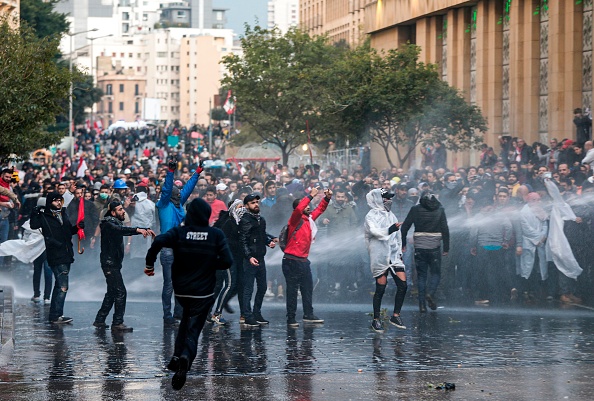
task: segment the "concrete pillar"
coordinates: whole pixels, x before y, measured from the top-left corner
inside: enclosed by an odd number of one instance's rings
[[[448,22],[447,31],[448,39],[448,53],[447,64],[448,74],[447,78],[449,84],[456,87],[462,91],[466,99],[469,100],[470,80],[470,32],[465,32],[470,24],[471,10],[467,7],[449,10],[447,18]]]
[[[426,17],[416,21],[416,44],[421,47],[421,51],[419,61],[426,63],[436,63],[441,60],[442,45],[440,36],[442,29],[440,25],[438,28],[438,23],[442,23],[440,17]]]

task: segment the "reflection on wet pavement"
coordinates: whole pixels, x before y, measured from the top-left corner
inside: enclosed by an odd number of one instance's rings
[[[426,393],[432,398],[437,390],[427,390],[427,380],[443,376],[442,382],[464,377],[467,382],[457,386],[458,396],[476,380],[489,380],[496,384],[500,375],[511,376],[506,380],[533,380],[539,373],[552,375],[546,379],[567,389],[567,381],[578,381],[580,375],[591,375],[594,358],[594,313],[588,310],[444,309],[422,315],[410,307],[405,307],[402,315],[409,330],[400,330],[392,326],[382,336],[369,331],[369,305],[318,305],[315,312],[327,320],[324,325],[307,325],[294,329],[285,327],[284,304],[270,303],[264,305],[265,314],[271,321],[270,327],[243,329],[236,323],[237,315],[230,315],[230,326],[206,326],[200,341],[197,358],[190,373],[188,393],[208,392],[210,399],[323,399],[334,399],[342,390],[348,399],[365,399],[365,389],[370,386],[379,399],[392,399],[399,384],[412,394]],[[15,356],[9,365],[0,369],[0,400],[7,393],[14,400],[59,399],[176,399],[169,386],[170,374],[164,367],[172,353],[176,329],[162,326],[160,303],[129,303],[125,322],[135,328],[133,333],[120,334],[95,329],[90,325],[99,302],[67,302],[67,311],[74,319],[74,324],[56,328],[47,323],[48,308],[21,301],[16,306],[17,324]],[[567,390],[573,399],[580,399],[580,392]]]

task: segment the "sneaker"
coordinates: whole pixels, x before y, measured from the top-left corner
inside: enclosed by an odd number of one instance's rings
[[[223,314],[214,314],[212,317],[213,322],[218,325],[226,325],[227,323],[226,319],[221,315]]]
[[[371,329],[379,333],[383,333],[385,330],[383,323],[380,319],[373,319],[371,326]]]
[[[111,331],[128,332],[133,332],[133,328],[125,325],[126,324],[123,323],[119,324],[112,324],[111,329],[113,330]]]
[[[108,326],[105,322],[101,322],[95,321],[93,324],[93,326],[99,329],[105,329],[109,328],[109,324]]]
[[[245,318],[244,316],[240,316],[239,323],[240,324],[245,324]]]
[[[31,301],[34,303],[39,304],[41,302],[41,298],[39,297],[35,297],[35,296],[31,298]]]
[[[51,304],[51,300],[49,299],[44,299],[44,305],[49,305]]]
[[[214,323],[213,316],[209,314],[210,315],[207,315],[206,319],[206,323]]]
[[[65,324],[70,323],[74,320],[73,319],[69,317],[62,316],[57,319],[49,322],[56,324]]]
[[[306,323],[324,323],[324,320],[314,315],[309,315],[311,316],[304,316],[303,318],[303,322]]]
[[[264,318],[263,317],[261,314],[255,314],[254,317],[258,324],[269,324],[270,322]]]
[[[271,298],[275,296],[276,295],[272,292],[271,288],[268,288],[264,296],[267,298]]]
[[[437,305],[434,299],[431,295],[427,294],[425,297],[426,300],[428,305],[431,310],[435,310],[437,309]]]
[[[474,301],[475,305],[487,305],[487,307],[490,301],[489,300],[485,300],[482,299]]]
[[[179,358],[175,356],[173,356],[170,361],[166,367],[168,370],[172,371],[177,372],[179,368]]]
[[[289,318],[287,321],[287,326],[290,327],[299,327],[299,323],[294,319],[296,318]]]
[[[260,325],[257,320],[253,317],[249,317],[251,318],[246,318],[244,324],[247,326],[255,327],[259,327]]]
[[[398,328],[402,329],[406,329],[406,327],[403,323],[400,316],[392,316],[390,319],[390,323]]]
[[[178,368],[172,379],[172,388],[177,391],[181,389],[184,385],[186,381],[187,374],[189,362],[185,357],[179,358],[179,363]]]

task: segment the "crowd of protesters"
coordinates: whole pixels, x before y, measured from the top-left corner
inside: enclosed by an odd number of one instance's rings
[[[159,208],[168,174],[172,176],[172,187],[167,189],[167,199],[179,202],[181,190],[185,199],[174,207],[183,209],[185,201],[202,198],[211,206],[210,225],[219,226],[227,235],[232,255],[242,258],[239,224],[245,212],[244,200],[259,200],[259,212],[267,222],[268,242],[279,235],[293,213],[295,200],[305,198],[315,187],[311,210],[323,201],[325,188],[334,194],[323,214],[317,217],[314,236],[316,244],[311,249],[313,290],[322,298],[344,301],[356,294],[368,295],[374,284],[363,238],[365,216],[370,209],[365,196],[373,189],[384,189],[394,193],[391,209],[399,222],[403,222],[423,193],[433,193],[447,216],[451,236],[449,254],[443,257],[440,275],[442,284],[436,296],[443,302],[453,301],[484,305],[557,300],[566,303],[592,302],[591,290],[594,250],[584,239],[594,235],[594,182],[592,178],[594,151],[587,122],[592,120],[576,111],[579,141],[551,139],[548,144],[536,143],[530,146],[521,138],[501,137],[499,150],[483,145],[477,166],[448,169],[446,149],[440,144],[421,148],[422,162],[420,168],[407,170],[395,167],[383,169],[371,165],[369,161],[339,169],[332,163],[293,166],[259,163],[229,163],[221,168],[207,168],[199,177],[200,160],[217,159],[216,152],[210,153],[200,144],[192,143],[186,131],[176,133],[187,138],[185,149],[168,147],[166,137],[174,132],[150,129],[123,131],[100,135],[93,132],[79,132],[76,148],[77,156],[71,160],[63,150],[46,158],[24,163],[16,170],[3,168],[0,185],[13,194],[0,194],[1,217],[0,242],[18,237],[41,199],[54,192],[61,195],[71,224],[75,225],[81,196],[85,198],[84,247],[91,250],[79,258],[98,258],[95,242],[100,234],[99,222],[104,218],[112,201],[121,202],[125,215],[124,225],[149,229],[159,233],[181,223],[181,217],[174,222],[160,222],[164,215]],[[286,296],[279,251],[273,249],[267,253],[267,279],[264,297],[282,299]],[[403,239],[403,258],[409,295],[416,294],[416,271],[414,265],[414,225]],[[125,241],[126,258],[135,267],[142,267],[151,239],[137,236]],[[223,324],[222,310],[233,311],[227,302],[234,294],[242,293],[234,278],[227,286],[221,274],[218,285],[226,291],[209,320]],[[171,297],[171,285],[164,284],[164,321],[172,323],[177,316],[165,300]],[[43,262],[35,266],[34,302],[42,302],[39,285]],[[558,248],[551,238],[566,238],[567,246]],[[561,214],[561,227],[552,220]],[[172,160],[177,162],[174,170],[167,164]],[[3,263],[10,265],[12,258],[6,257]],[[46,284],[45,299],[49,298]]]

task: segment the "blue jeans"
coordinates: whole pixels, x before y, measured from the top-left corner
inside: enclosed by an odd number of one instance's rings
[[[34,297],[40,297],[40,290],[41,274],[43,269],[44,281],[44,299],[50,299],[52,288],[52,277],[53,273],[47,262],[46,252],[44,251],[33,263],[34,267],[33,282]]]
[[[414,249],[414,256],[417,273],[418,296],[420,302],[424,302],[426,293],[432,296],[436,294],[435,293],[439,284],[441,275],[441,248],[436,248],[432,249]]]
[[[261,308],[267,287],[266,270],[264,259],[262,256],[259,260],[259,266],[252,266],[247,258],[243,260],[243,278],[244,282],[243,299],[243,309],[242,314],[246,319],[261,313]],[[252,311],[251,302],[255,280],[257,287],[256,295],[255,296],[253,309]]]
[[[163,318],[167,319],[172,317],[171,308],[171,300],[174,292],[172,282],[172,264],[174,259],[172,248],[162,248],[160,255],[160,260],[163,270],[163,285],[162,296],[163,314]],[[173,314],[173,316],[182,318],[182,308],[176,298]]]
[[[63,310],[68,288],[70,264],[61,264],[54,266],[50,266],[54,275],[55,283],[52,294],[49,317],[50,322],[56,320],[63,315]]]
[[[309,260],[300,261],[284,257],[282,260],[282,268],[286,283],[286,301],[287,317],[289,320],[295,318],[297,307],[297,295],[299,289],[301,291],[304,316],[309,317],[313,315],[313,303],[312,299],[313,289],[313,279]]]

